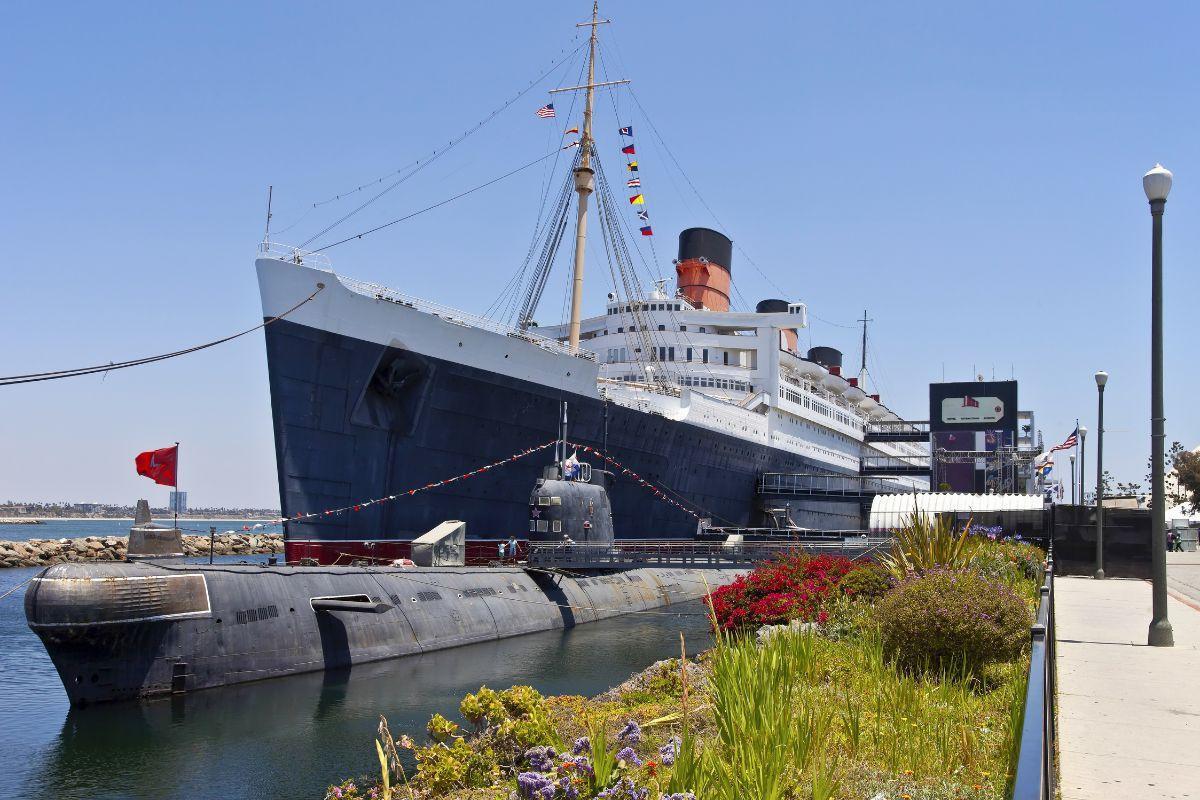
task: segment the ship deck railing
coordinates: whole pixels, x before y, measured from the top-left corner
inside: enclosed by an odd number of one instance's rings
[[[258,252],[260,257],[284,260],[297,264],[305,264],[327,270],[331,270],[331,261],[327,255],[276,242],[263,242],[258,245]]]
[[[526,560],[529,566],[544,569],[624,569],[642,567],[670,567],[707,568],[753,567],[757,563],[796,553],[825,553],[858,557],[877,551],[891,543],[891,537],[870,537],[865,536],[796,538],[783,542],[686,542],[676,543],[623,541],[613,544],[545,543],[536,542],[529,545]]]
[[[583,348],[572,349],[568,344],[490,319],[416,297],[385,286],[335,273],[335,277],[345,287],[356,294],[404,306],[439,318],[449,323],[482,330],[527,342],[555,354],[572,356],[594,362],[598,361],[596,353]],[[329,269],[329,259],[321,254],[308,252],[275,243],[260,245],[259,252],[268,257],[275,257],[301,264],[310,264]]]

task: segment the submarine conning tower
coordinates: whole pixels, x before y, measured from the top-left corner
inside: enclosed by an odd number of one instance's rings
[[[581,464],[579,474],[574,478],[564,477],[561,469],[555,465],[547,467],[543,478],[539,479],[530,496],[529,540],[533,542],[562,542],[568,539],[574,543],[609,544],[614,542],[614,536],[611,506],[607,490],[613,483],[613,473],[592,468],[587,464]]]
[[[676,261],[677,283],[678,292],[695,306],[722,312],[728,311],[730,307],[732,241],[723,234],[708,228],[689,228],[680,232],[678,256]]]

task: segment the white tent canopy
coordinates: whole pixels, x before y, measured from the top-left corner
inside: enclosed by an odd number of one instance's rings
[[[916,511],[926,518],[944,512],[962,512],[981,516],[991,512],[1018,511],[1043,511],[1043,498],[1038,495],[1013,494],[923,493],[878,495],[873,499],[870,514],[870,529],[875,532],[892,530],[900,526]]]

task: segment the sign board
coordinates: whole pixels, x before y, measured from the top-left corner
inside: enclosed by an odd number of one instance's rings
[[[1017,381],[966,382],[938,383],[930,384],[930,428],[933,432],[951,430],[996,430],[1012,432],[1015,436],[1017,422]]]
[[[942,398],[940,422],[947,424],[966,423],[997,423],[1004,417],[1004,402],[998,397],[965,394],[961,397],[952,397]]]

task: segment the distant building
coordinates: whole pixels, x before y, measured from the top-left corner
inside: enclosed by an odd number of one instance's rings
[[[169,494],[168,511],[178,514],[182,514],[187,512],[187,491],[171,491]]]

